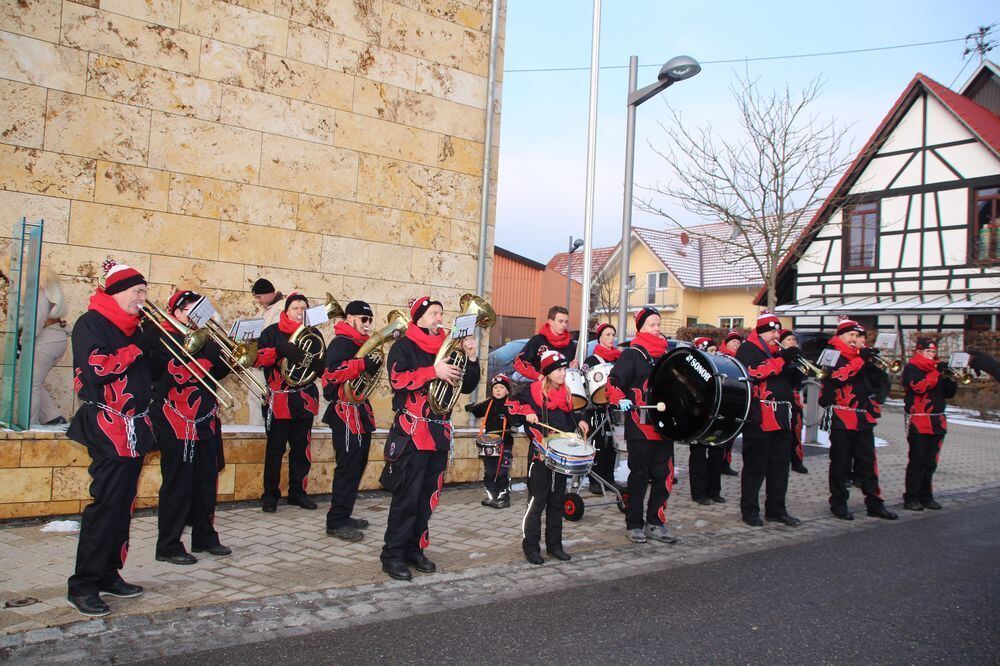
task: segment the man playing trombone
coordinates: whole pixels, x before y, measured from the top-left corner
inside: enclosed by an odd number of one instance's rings
[[[166,316],[159,324],[164,328],[162,343],[152,354],[154,375],[158,375],[151,412],[160,451],[161,482],[158,510],[158,536],[155,553],[156,560],[181,565],[194,564],[198,559],[186,550],[181,540],[186,523],[191,525],[191,547],[194,552],[206,551],[215,556],[229,555],[232,550],[221,544],[214,523],[218,477],[222,452],[221,423],[217,412],[220,395],[229,396],[219,382],[231,371],[221,356],[221,348],[210,338],[196,350],[185,348],[191,323],[188,314],[202,296],[193,291],[182,290],[172,295],[167,304]]]
[[[158,343],[158,329],[152,326],[139,330],[139,312],[146,299],[146,280],[135,268],[105,261],[106,272],[90,300],[88,311],[77,320],[72,335],[74,386],[80,405],[67,432],[69,438],[86,446],[92,461],[88,470],[92,480],[90,491],[94,501],[83,510],[74,575],[68,579],[68,602],[82,614],[94,617],[107,615],[111,608],[98,596],[135,597],[143,593],[142,587],[125,582],[120,575],[128,550],[131,516],[144,455],[153,448],[154,436],[148,414],[152,384],[148,355]]]
[[[938,510],[942,506],[933,498],[932,481],[947,428],[945,412],[947,399],[952,398],[957,390],[957,383],[946,362],[938,361],[937,345],[931,338],[921,337],[917,339],[914,355],[904,368],[902,377],[909,449],[908,462],[905,477],[904,510],[919,511],[925,509]]]

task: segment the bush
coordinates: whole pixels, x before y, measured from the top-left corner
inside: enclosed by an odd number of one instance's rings
[[[720,348],[725,337],[732,330],[711,326],[700,326],[684,327],[678,328],[674,338],[678,340],[690,342],[699,337],[710,337]],[[743,329],[737,329],[745,340],[751,329],[745,328]]]

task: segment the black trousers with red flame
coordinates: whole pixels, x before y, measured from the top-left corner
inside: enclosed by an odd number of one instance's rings
[[[288,419],[273,418],[267,430],[267,437],[263,477],[264,488],[262,498],[264,502],[276,503],[281,498],[281,492],[279,487],[282,461],[287,445],[289,449],[288,499],[302,498],[307,495],[307,479],[311,464],[308,451],[310,444],[313,416],[304,418]]]
[[[905,486],[904,501],[928,501],[933,499],[932,479],[938,464],[938,460],[944,438],[944,434],[928,434],[910,433],[907,438],[909,446],[909,454],[905,477]]]
[[[394,461],[387,461],[381,477],[382,484],[392,493],[384,544],[380,557],[383,563],[402,560],[419,554],[429,543],[429,520],[438,501],[448,458],[448,451],[422,451],[417,449],[413,443],[409,441],[400,457]]]
[[[336,460],[336,466],[332,482],[331,505],[326,517],[326,528],[332,530],[347,525],[352,515],[360,483],[367,466],[371,441],[371,433],[352,434],[344,428],[333,430],[333,444]]]
[[[206,549],[220,544],[218,533],[214,527],[219,468],[218,452],[221,447],[221,439],[217,434],[189,444],[185,456],[185,443],[160,429],[157,438],[160,450],[160,465],[162,481],[159,493],[158,516],[158,537],[156,545],[156,555],[166,556],[182,554],[186,551],[181,540],[186,523],[191,525],[191,548]]]
[[[867,508],[878,508],[884,505],[879,485],[877,462],[873,431],[853,431],[841,429],[832,429],[830,433],[831,448],[829,454],[830,460],[829,475],[830,497],[829,502],[832,510],[846,510],[853,465],[853,475],[858,478]]]
[[[759,494],[766,480],[765,516],[779,517],[786,514],[786,496],[790,467],[790,460],[793,436],[791,431],[762,431],[757,428],[744,428],[742,442],[743,467],[741,477],[741,492],[740,507],[743,518],[760,518]]]
[[[85,508],[82,515],[75,571],[68,581],[69,596],[83,596],[98,593],[101,588],[116,583],[120,578],[119,571],[124,565],[128,550],[130,524],[135,500],[137,496],[137,485],[142,466],[142,458],[99,457],[93,459],[88,469],[92,480],[89,491],[94,501]]]
[[[721,496],[721,474],[724,463],[724,446],[711,446],[703,444],[692,444],[690,448],[689,461],[689,475],[692,500],[707,499]]]
[[[627,484],[629,496],[626,514],[626,529],[643,528],[644,522],[654,526],[666,524],[666,505],[673,485],[674,453],[674,443],[670,441],[627,440],[629,474]],[[649,496],[644,518],[644,500],[648,488]]]

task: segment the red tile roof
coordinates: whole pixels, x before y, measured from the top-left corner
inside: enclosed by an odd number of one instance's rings
[[[591,253],[592,275],[600,271],[617,246],[593,248]],[[583,252],[582,248],[574,252],[571,268],[572,272],[571,279],[582,284],[583,274]],[[555,254],[549,261],[546,267],[554,270],[562,275],[566,275],[568,252]]]
[[[925,75],[918,73],[914,79],[921,82],[975,134],[1000,157],[1000,117],[972,100],[957,93],[943,86]]]

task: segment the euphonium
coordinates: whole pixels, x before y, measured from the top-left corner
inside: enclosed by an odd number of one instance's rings
[[[297,347],[305,355],[299,362],[293,363],[287,358],[281,360],[280,371],[285,382],[292,387],[302,386],[314,382],[318,375],[317,367],[322,365],[326,352],[326,344],[322,336],[314,326],[306,326],[303,322],[292,334],[289,338],[289,343]],[[343,309],[331,294],[326,293],[325,308],[329,319],[343,319],[345,315]]]
[[[373,334],[369,338],[359,349],[354,358],[361,359],[370,354],[376,354],[379,358],[379,369],[373,374],[364,372],[358,377],[345,383],[343,389],[343,396],[346,401],[358,404],[364,402],[374,389],[385,362],[384,346],[396,340],[408,326],[407,316],[400,310],[391,310],[387,316],[388,325],[381,330]]]
[[[439,415],[446,416],[453,410],[460,394],[460,386],[454,386],[436,377],[430,382],[428,390],[428,400],[430,408]],[[461,316],[476,314],[476,326],[482,329],[488,329],[495,324],[496,316],[492,306],[484,299],[468,292],[461,297],[459,305]],[[449,338],[440,349],[435,359],[434,364],[444,361],[460,369],[463,377],[467,364],[467,359],[462,348],[462,339]]]

